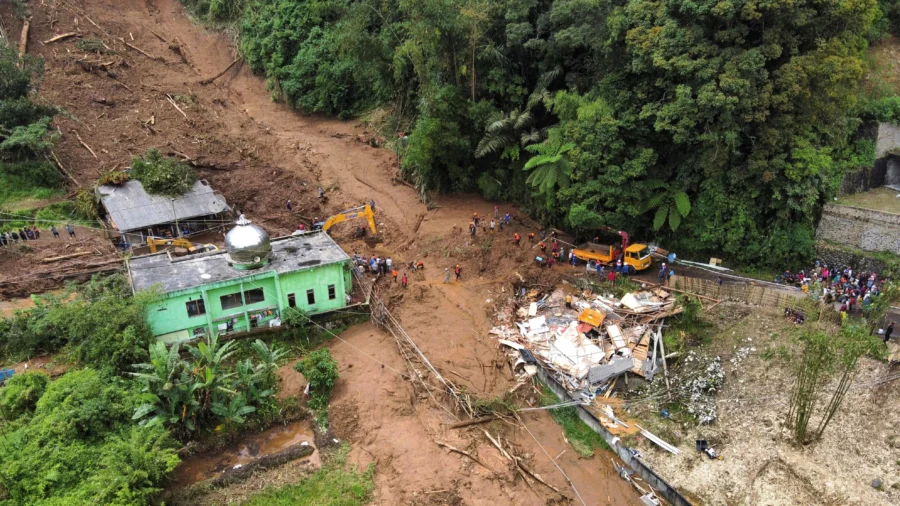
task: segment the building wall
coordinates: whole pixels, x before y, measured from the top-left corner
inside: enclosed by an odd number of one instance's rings
[[[888,251],[900,255],[900,215],[846,206],[826,205],[817,230],[817,238],[822,239],[867,251]]]
[[[263,271],[256,274],[248,270],[248,277],[215,283],[180,292],[167,294],[165,300],[147,307],[147,318],[155,337],[168,343],[188,340],[203,335],[194,331],[199,328],[215,334],[228,334],[250,330],[254,320],[260,326],[266,326],[269,320],[279,317],[284,309],[289,307],[289,298],[292,293],[295,297],[296,307],[313,314],[339,309],[346,306],[345,294],[349,293],[352,287],[350,270],[343,264],[330,264],[322,266],[284,274],[278,276],[272,271]],[[206,314],[189,317],[186,302],[204,299]],[[226,309],[222,307],[222,296],[243,293],[241,306]],[[261,302],[247,304],[247,292],[262,288],[264,297]],[[306,290],[313,290],[314,302],[309,304]],[[330,285],[334,285],[334,299],[328,298]],[[222,325],[227,326],[230,322],[230,328],[219,330]]]
[[[147,308],[148,318],[153,334],[157,336],[187,330],[189,339],[193,328],[200,327],[207,328],[207,318],[203,315],[188,318],[186,303],[190,300],[203,299],[199,289],[194,292],[170,297],[159,303]]]
[[[280,277],[283,307],[289,307],[288,301],[290,295],[294,293],[297,306],[310,313],[322,312],[340,308],[346,306],[345,294],[350,292],[351,285],[347,284],[345,273],[350,273],[340,264],[333,264],[326,266],[292,273]],[[311,288],[315,296],[315,304],[307,304],[307,292]],[[335,285],[335,297],[332,301],[328,299],[328,285]]]

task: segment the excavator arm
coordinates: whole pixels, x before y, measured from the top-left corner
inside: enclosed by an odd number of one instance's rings
[[[365,205],[364,207],[356,208],[341,212],[342,213],[332,216],[323,223],[322,230],[326,232],[334,225],[351,219],[362,218],[366,218],[370,229],[373,235],[377,234],[377,231],[374,219],[374,212],[369,205]]]
[[[151,253],[157,253],[157,246],[172,246],[185,248],[189,253],[193,253],[218,250],[217,246],[210,244],[208,244],[197,246],[185,239],[176,238],[170,239],[162,239],[149,237],[147,241],[148,246]]]

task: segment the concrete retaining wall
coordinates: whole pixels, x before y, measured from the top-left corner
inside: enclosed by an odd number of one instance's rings
[[[817,238],[860,249],[864,251],[888,251],[900,255],[900,215],[846,206],[826,205],[817,230]]]
[[[637,476],[653,487],[657,494],[674,506],[693,506],[690,502],[660,476],[639,459],[634,457],[629,449],[614,440],[615,436],[602,426],[601,421],[580,405],[576,405],[577,412],[580,419],[596,432],[600,434],[621,460],[633,470]],[[546,373],[545,369],[538,367],[538,377],[548,386],[561,401],[580,400],[574,397],[561,385]]]

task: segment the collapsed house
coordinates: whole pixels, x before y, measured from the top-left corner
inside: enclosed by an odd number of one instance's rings
[[[543,367],[549,375],[571,392],[581,395],[587,407],[593,406],[598,415],[610,420],[610,428],[617,425],[628,427],[613,415],[611,402],[595,402],[596,398],[604,394],[607,399],[617,377],[630,373],[651,381],[660,369],[664,352],[661,329],[664,318],[682,312],[671,293],[661,289],[629,293],[618,299],[610,295],[598,295],[588,292],[572,294],[560,287],[548,295],[535,290],[519,296],[517,307],[502,316],[504,321],[489,332],[498,338],[501,344],[511,349],[510,358],[529,376],[535,375],[537,367]],[[566,306],[567,293],[572,297],[571,308]]]
[[[215,228],[221,228],[231,215],[231,211],[223,195],[216,191],[204,180],[197,180],[189,191],[182,195],[174,198],[147,193],[139,180],[129,180],[119,185],[108,184],[98,187],[96,191],[103,209],[104,223],[109,231],[111,238],[134,245],[143,245],[148,237],[177,237]]]

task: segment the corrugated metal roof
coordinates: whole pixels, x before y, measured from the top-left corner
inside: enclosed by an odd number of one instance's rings
[[[176,219],[182,220],[221,213],[229,208],[225,198],[210,187],[206,181],[199,180],[195,182],[191,190],[172,202],[169,197],[147,194],[139,180],[130,180],[121,185],[103,185],[98,190],[103,204],[110,216],[113,225],[121,232],[126,232],[172,222]]]

